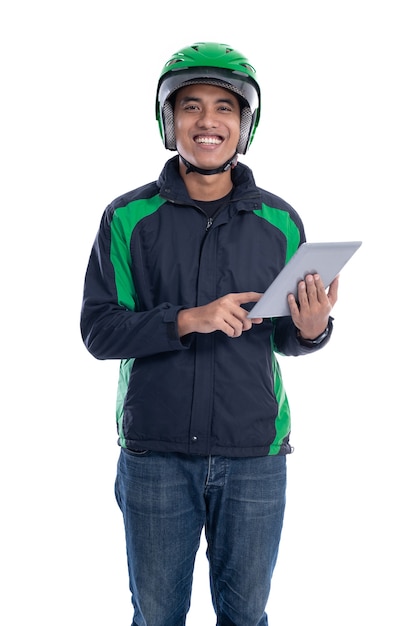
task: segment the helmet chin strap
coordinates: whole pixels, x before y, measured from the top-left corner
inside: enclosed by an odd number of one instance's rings
[[[238,154],[236,151],[232,158],[227,161],[221,166],[217,168],[213,169],[203,169],[196,166],[187,161],[182,155],[178,153],[182,161],[186,167],[186,174],[194,172],[204,175],[211,175],[225,172],[232,168],[236,166],[238,159]]]

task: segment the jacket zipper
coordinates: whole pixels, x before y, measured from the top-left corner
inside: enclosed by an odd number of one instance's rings
[[[207,218],[206,226],[205,231],[207,232],[211,227],[214,221],[214,220],[221,211],[227,204],[232,202],[236,202],[236,200],[229,200],[219,207],[217,211],[211,217]],[[204,211],[201,207],[196,204],[192,205],[200,211],[205,215],[206,215]],[[179,204],[181,203],[177,201],[172,199],[167,200],[173,204]],[[258,197],[256,196],[248,196],[247,200],[248,199],[252,197]]]
[[[236,200],[228,200],[222,205],[221,205],[213,215],[207,219],[206,226],[206,232],[210,229],[214,221],[217,216],[227,204],[232,203],[238,201]],[[197,205],[196,205],[199,210],[203,210]],[[252,196],[248,196],[249,199]],[[252,197],[256,197],[258,196],[254,196]]]
[[[207,219],[206,228],[206,232],[209,230],[218,214],[223,210],[223,208],[233,201],[234,200],[229,200],[220,206],[215,212],[212,216]],[[201,210],[202,210],[201,207],[197,207]]]

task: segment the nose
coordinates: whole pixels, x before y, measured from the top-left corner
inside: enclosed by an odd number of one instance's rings
[[[200,115],[198,119],[198,123],[199,127],[204,128],[212,128],[218,126],[218,121],[215,114],[214,110],[208,107],[202,108],[202,110]]]

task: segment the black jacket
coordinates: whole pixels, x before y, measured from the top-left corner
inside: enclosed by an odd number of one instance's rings
[[[251,170],[240,162],[232,172],[234,187],[232,196],[212,222],[191,198],[178,171],[178,156],[167,162],[158,180],[116,199],[105,210],[87,268],[81,318],[81,333],[87,349],[98,359],[121,359],[117,400],[117,425],[120,445],[135,450],[174,451],[201,455],[253,456],[289,453],[290,413],[276,354],[301,355],[313,350],[300,344],[290,316],[265,320],[237,338],[230,338],[221,332],[178,337],[176,320],[179,309],[206,304],[230,292],[264,291],[305,238],[303,225],[297,213],[282,199],[256,186]]]

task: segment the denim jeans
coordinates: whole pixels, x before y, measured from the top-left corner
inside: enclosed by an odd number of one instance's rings
[[[135,453],[122,448],[118,463],[115,492],[124,519],[129,577],[134,613],[132,626],[183,626],[190,606],[193,569],[203,527],[206,535],[212,599],[218,626],[267,626],[268,622],[265,609],[269,594],[272,575],[277,557],[285,507],[286,473],[286,456],[270,456],[251,458],[237,458],[189,456],[181,454],[151,452]]]

